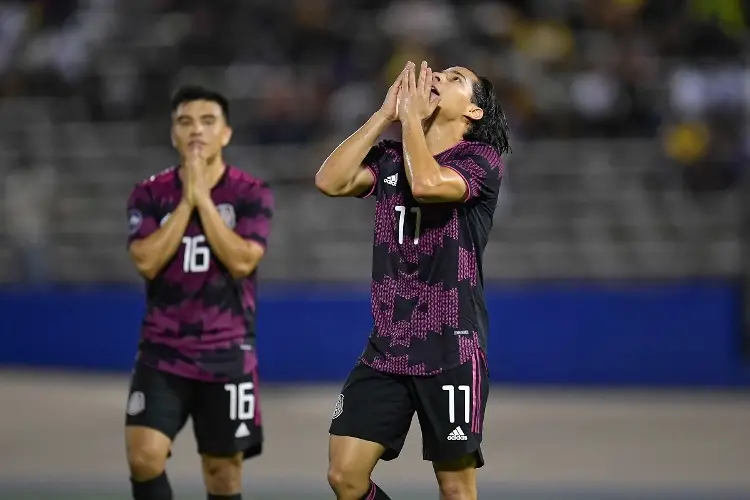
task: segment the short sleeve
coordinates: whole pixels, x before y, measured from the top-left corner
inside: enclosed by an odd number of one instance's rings
[[[236,221],[235,232],[245,239],[253,241],[259,244],[265,248],[269,237],[274,210],[275,202],[273,192],[270,186],[264,182],[251,186],[238,202],[236,210]]]
[[[357,196],[359,198],[367,198],[374,195],[377,197],[378,183],[381,173],[382,164],[388,153],[390,141],[384,140],[372,147],[361,164],[372,172],[374,179],[372,187],[368,190]]]
[[[454,158],[441,162],[441,166],[454,170],[462,177],[467,186],[465,202],[479,198],[497,196],[503,175],[503,166],[500,154],[492,146],[481,144],[471,144]]]
[[[147,186],[139,183],[133,190],[130,195],[127,204],[128,244],[136,240],[143,239],[155,232],[159,227],[157,216],[154,210],[154,205],[151,194]]]

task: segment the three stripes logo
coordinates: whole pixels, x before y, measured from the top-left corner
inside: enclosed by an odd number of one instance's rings
[[[468,439],[467,437],[459,426],[455,429],[447,436],[447,440],[452,441],[465,441]]]
[[[398,177],[398,173],[392,175],[385,178],[384,181],[385,183],[395,187],[396,185],[397,187]]]

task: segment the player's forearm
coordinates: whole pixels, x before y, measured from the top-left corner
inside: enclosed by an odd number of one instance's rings
[[[428,147],[426,139],[421,122],[416,120],[402,123],[402,136],[404,155],[404,162],[406,174],[414,198],[418,200],[430,198],[431,192],[442,180],[441,166],[436,162]]]
[[[244,239],[227,226],[216,207],[210,199],[206,199],[197,204],[197,209],[203,226],[204,232],[214,254],[224,265],[233,277],[237,278],[247,276],[253,272],[262,258],[264,252],[261,246]]]
[[[163,226],[146,238],[134,241],[130,246],[130,254],[140,274],[149,279],[153,279],[172,258],[178,249],[190,220],[192,209],[185,201],[181,201]]]
[[[347,191],[351,186],[362,169],[362,162],[379,137],[393,122],[379,111],[370,117],[367,122],[338,146],[328,157],[324,162],[317,173],[315,178],[316,186],[323,193],[330,196],[336,196]]]

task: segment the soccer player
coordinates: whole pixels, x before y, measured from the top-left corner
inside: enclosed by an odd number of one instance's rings
[[[171,500],[173,495],[164,469],[172,441],[191,416],[209,500],[240,500],[242,460],[261,454],[262,433],[258,394],[257,361],[255,349],[256,269],[264,254],[274,205],[272,192],[267,184],[223,162],[222,150],[232,139],[227,100],[220,94],[201,87],[188,86],[178,89],[172,100],[171,140],[181,159],[180,166],[163,171],[136,185],[128,201],[129,254],[146,282],[147,305],[127,406],[126,429],[127,456],[131,473],[132,495],[135,500]]]
[[[376,197],[371,300],[374,326],[363,354],[346,381],[335,408],[330,429],[328,479],[339,500],[382,500],[390,498],[369,478],[378,461],[397,458],[416,411],[422,431],[424,460],[432,461],[442,499],[477,499],[475,471],[484,464],[481,449],[483,415],[488,395],[488,377],[485,359],[488,325],[483,290],[482,258],[492,224],[503,172],[501,155],[509,150],[507,122],[490,82],[461,66],[434,73],[424,61],[419,69],[410,61],[389,90],[381,109],[329,156],[316,175],[316,187],[328,196]],[[402,142],[376,140],[396,120],[401,122]]]

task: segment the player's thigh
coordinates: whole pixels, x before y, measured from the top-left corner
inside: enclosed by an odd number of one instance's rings
[[[359,362],[350,374],[336,402],[329,431],[332,436],[348,437],[379,444],[384,449],[381,459],[392,460],[398,456],[404,444],[415,409],[406,378],[379,372]]]
[[[476,459],[476,466],[481,467],[484,463],[481,448],[484,415],[489,391],[487,372],[482,354],[478,352],[471,360],[458,367],[431,377],[417,377],[413,378],[417,404],[417,412],[423,436],[423,453],[425,460],[440,463],[452,463],[462,459],[467,455],[474,455]]]
[[[262,451],[263,437],[257,372],[253,372],[230,382],[196,382],[196,386],[191,413],[199,453],[204,456],[222,458],[232,458],[239,454],[245,459],[259,455]]]
[[[125,418],[129,447],[145,446],[144,442],[164,441],[154,437],[148,438],[156,433],[164,435],[170,443],[175,438],[187,421],[191,395],[190,390],[191,381],[150,367],[138,364],[133,371],[131,379]]]
[[[156,462],[166,460],[172,442],[187,420],[190,395],[190,381],[143,365],[137,365],[132,375],[126,411],[126,445],[130,466],[144,468],[151,467]]]

